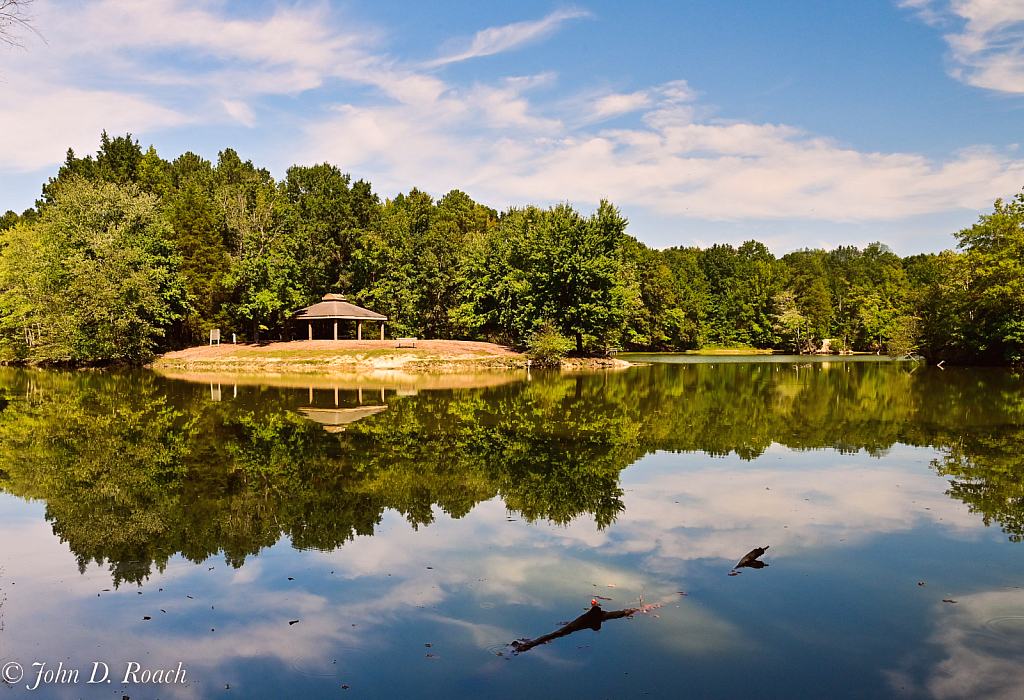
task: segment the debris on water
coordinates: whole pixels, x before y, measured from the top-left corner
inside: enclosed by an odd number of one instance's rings
[[[740,572],[734,571],[732,571],[732,572],[727,575],[730,576],[735,576],[739,575]]]
[[[294,621],[289,621],[288,625],[293,625],[299,622],[299,620],[292,620]]]
[[[166,613],[166,610],[162,609],[161,610],[162,613]]]
[[[756,568],[762,568],[769,565],[767,563],[759,561],[759,559],[766,551],[771,546],[768,545],[756,548],[744,555],[735,567],[736,569],[745,567]]]
[[[425,567],[428,569],[433,569],[433,567],[427,566],[429,567]]]
[[[151,616],[145,616],[144,615],[143,620],[150,620],[152,619]]]
[[[342,687],[342,689],[349,689],[349,686],[345,685],[344,685],[340,687]]]
[[[949,599],[943,599],[942,602],[947,603],[957,603],[957,601]]]
[[[607,587],[617,587],[617,584],[607,584],[606,588]]]
[[[597,599],[611,601],[612,599],[610,598],[597,595],[595,595],[594,598]]]
[[[186,595],[187,598],[192,599],[193,599],[193,597],[189,595]]]
[[[918,582],[918,585],[921,586],[926,586],[926,583],[924,582]]]
[[[210,567],[209,566],[208,571],[210,570],[214,570],[215,567]]]
[[[434,654],[426,654],[426,657],[429,658],[436,658],[436,655]]]
[[[687,596],[688,594],[687,592],[679,591],[678,594],[683,596]]]
[[[430,648],[428,647],[432,647],[432,644],[428,643],[425,643],[424,646]]]
[[[294,580],[294,578],[292,577],[288,577],[289,582],[290,581]]]

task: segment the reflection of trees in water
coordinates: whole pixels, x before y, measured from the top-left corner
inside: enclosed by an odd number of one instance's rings
[[[942,447],[942,456],[931,464],[939,475],[952,477],[947,494],[966,503],[970,512],[981,514],[985,525],[989,526],[993,520],[998,522],[1011,541],[1020,542],[1024,536],[1024,454],[1021,449],[1024,444],[1024,430],[1018,428],[1006,432],[965,435],[948,445]]]
[[[1021,464],[1015,453],[1024,411],[1017,395],[1021,378],[1001,370],[937,370],[906,365],[834,363],[807,367],[743,364],[663,366],[591,375],[534,374],[533,381],[472,390],[425,391],[392,399],[387,410],[348,425],[346,431],[331,435],[293,410],[307,403],[304,390],[266,390],[248,400],[214,402],[204,386],[162,380],[152,374],[8,372],[0,376],[9,404],[0,414],[0,487],[21,497],[44,499],[55,533],[68,542],[83,568],[91,561],[109,562],[114,580],[139,582],[176,552],[197,563],[221,551],[234,566],[285,535],[299,548],[334,549],[358,535],[371,535],[387,508],[402,513],[413,527],[432,523],[436,508],[455,518],[465,516],[476,504],[496,496],[526,519],[565,523],[587,513],[603,528],[622,510],[619,472],[654,450],[695,451],[754,459],[775,441],[795,449],[831,448],[880,454],[896,443],[939,446],[947,455],[935,465],[940,474],[954,476],[949,493],[1017,537],[1021,536]]]

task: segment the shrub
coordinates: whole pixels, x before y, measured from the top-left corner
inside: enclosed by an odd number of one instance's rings
[[[561,364],[561,360],[574,346],[572,341],[561,334],[552,323],[548,320],[527,339],[527,348],[526,355],[531,361],[543,366],[556,366]]]

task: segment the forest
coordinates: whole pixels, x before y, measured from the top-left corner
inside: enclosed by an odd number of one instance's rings
[[[214,327],[249,342],[292,338],[291,314],[332,292],[389,317],[389,335],[486,341],[522,347],[543,332],[580,355],[615,351],[678,351],[727,346],[815,353],[828,341],[830,351],[923,355],[937,361],[994,364],[1018,363],[1024,356],[1024,195],[1000,201],[971,227],[953,234],[955,249],[900,258],[884,244],[798,250],[778,257],[756,240],[736,246],[650,248],[626,233],[627,219],[607,200],[595,212],[581,213],[567,202],[550,208],[514,207],[498,211],[455,189],[437,200],[418,189],[384,198],[334,165],[292,166],[279,181],[229,148],[219,152],[216,164],[190,152],[168,161],[127,135],[112,138],[103,132],[97,154],[80,157],[70,150],[56,177],[48,179],[34,208],[0,217],[0,361],[60,363],[141,363],[166,350],[200,344]]]

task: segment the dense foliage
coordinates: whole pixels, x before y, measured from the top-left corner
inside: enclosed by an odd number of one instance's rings
[[[55,361],[140,360],[155,351],[199,343],[214,326],[249,341],[292,337],[289,321],[294,311],[334,291],[387,316],[393,335],[494,341],[523,347],[544,326],[571,340],[574,351],[695,349],[710,346],[772,348],[798,351],[835,350],[912,353],[959,361],[1016,362],[1024,356],[1024,198],[996,202],[994,212],[957,235],[959,250],[900,258],[883,244],[795,251],[778,258],[759,242],[698,248],[650,249],[626,233],[627,222],[609,201],[587,216],[564,204],[551,208],[511,208],[500,213],[455,190],[437,200],[417,188],[383,201],[368,184],[329,164],[291,167],[280,182],[227,148],[214,164],[190,152],[169,162],[126,136],[111,138],[104,132],[98,153],[80,158],[70,151],[58,174],[45,185],[36,209],[0,216],[0,341],[4,358]]]

